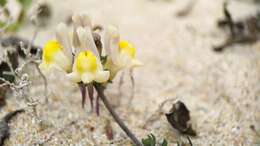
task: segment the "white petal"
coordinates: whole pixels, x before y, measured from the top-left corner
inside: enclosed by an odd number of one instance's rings
[[[71,61],[72,59],[72,48],[69,37],[68,30],[67,26],[63,23],[61,23],[57,26],[56,33],[56,37],[58,41],[58,43],[59,41],[64,48],[64,51],[66,55],[67,56],[68,56]]]
[[[87,84],[92,82],[94,80],[95,76],[93,74],[89,73],[86,73],[82,74],[81,78],[83,83]]]
[[[81,50],[90,50],[99,60],[99,56],[98,51],[95,44],[92,34],[91,29],[89,27],[85,27],[85,28],[80,27],[77,29],[77,33],[80,41],[81,46]]]
[[[77,29],[75,28],[73,28],[72,41],[73,47],[75,47],[75,49],[80,47],[80,42],[79,37],[77,33]]]
[[[104,48],[108,56],[109,55],[110,57],[111,53],[111,50],[110,45],[111,37],[110,32],[108,28],[105,29],[104,38]]]
[[[76,83],[80,82],[81,80],[81,78],[79,74],[75,72],[73,72],[66,75],[71,81],[72,81]]]
[[[108,81],[110,75],[109,71],[98,71],[95,75],[95,81],[99,83],[103,83],[107,81]]]
[[[74,14],[72,17],[73,25],[74,23],[75,27],[77,27],[81,26],[82,22],[81,24],[81,19],[79,14]]]
[[[115,64],[123,68],[127,68],[125,67],[130,66],[131,62],[131,58],[126,54],[122,53],[120,53],[116,59],[115,62]]]
[[[142,66],[144,64],[142,62],[136,59],[132,59],[131,66],[130,68],[139,67],[137,66]]]
[[[92,28],[92,26],[91,21],[89,17],[86,13],[82,13],[80,14],[82,22],[82,23],[84,27],[87,26],[91,28]]]
[[[67,56],[64,56],[66,55],[62,52],[57,52],[54,57],[54,63],[56,63],[56,65],[57,65],[62,69],[67,72],[71,70],[72,63]]]
[[[83,27],[87,26],[91,28],[92,27],[90,18],[89,18],[87,14],[83,13],[81,14],[75,14],[72,16],[72,20],[75,27],[81,27],[79,26]]]
[[[78,27],[76,31],[77,33],[78,38],[80,43],[80,47],[79,48],[75,48],[77,49],[76,52],[76,57],[78,53],[82,51],[86,51],[87,50],[87,46],[85,42],[87,41],[86,31],[81,27]]]
[[[39,67],[45,76],[46,75],[50,73],[55,70],[55,69],[60,71],[64,71],[61,67],[53,63],[51,64],[47,64],[44,62],[42,62],[39,66]]]
[[[107,27],[105,31],[104,42],[104,47],[106,50],[108,55],[111,56],[113,62],[115,62],[116,59],[119,53],[118,42],[119,44],[120,36],[117,28],[113,26],[108,26],[110,27]]]

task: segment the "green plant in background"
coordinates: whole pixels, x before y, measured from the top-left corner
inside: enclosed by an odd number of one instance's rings
[[[0,0],[0,6],[4,7],[3,6],[5,5],[7,1],[5,0]]]
[[[19,7],[20,7],[20,11],[19,11],[17,16],[15,17],[17,18],[12,18],[12,15],[13,11],[12,7],[7,7],[6,5],[8,4],[8,0],[0,0],[0,9],[3,9],[3,13],[1,15],[7,19],[1,20],[0,21],[0,28],[2,28],[7,27],[4,29],[8,32],[13,32],[18,31],[20,27],[21,27],[25,20],[25,16],[27,12],[27,11],[31,5],[32,4],[32,0],[16,0],[18,8]]]
[[[32,1],[33,0],[17,0],[22,6],[23,8],[27,8],[31,5]]]
[[[149,134],[147,137],[147,138],[142,139],[142,142],[143,146],[156,146],[157,142],[159,146],[167,146],[168,144],[168,143],[165,139],[160,143],[156,141],[156,137],[152,134]]]

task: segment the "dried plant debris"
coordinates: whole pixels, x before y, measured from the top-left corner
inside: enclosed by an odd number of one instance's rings
[[[9,36],[11,37],[4,38],[0,38],[0,43],[3,48],[7,53],[5,60],[1,60],[0,63],[0,77],[12,83],[14,80],[15,79],[14,74],[9,73],[9,74],[6,73],[10,72],[16,69],[19,65],[19,57],[23,58],[27,57],[26,56],[27,51],[30,55],[36,55],[37,58],[41,52],[41,51],[40,47],[37,47],[33,45],[30,45],[29,41],[25,40],[15,36]],[[4,83],[0,81],[0,84]]]
[[[5,59],[0,61],[0,78],[4,79],[12,83],[14,80],[15,79],[14,74],[8,73],[9,72],[16,69],[19,65],[19,57],[24,58],[26,57],[26,52],[27,52],[32,55],[36,55],[37,58],[41,53],[41,51],[40,47],[37,47],[33,45],[30,45],[29,41],[22,39],[16,36],[9,36],[11,37],[1,38],[0,39],[0,43],[3,48],[6,52],[6,54],[7,54]],[[1,84],[4,82],[0,81],[0,85]]]
[[[6,138],[8,138],[10,133],[9,134],[9,129],[10,129],[8,125],[9,121],[15,116],[20,113],[25,112],[23,111],[25,110],[21,109],[19,110],[18,110],[11,112],[4,116],[0,122],[0,146],[2,146],[3,145]]]
[[[183,8],[175,14],[177,17],[185,17],[189,15],[189,13],[190,15],[197,1],[195,0],[189,0],[188,3],[183,7],[185,8]]]
[[[4,105],[5,101],[5,94],[8,90],[9,89],[8,84],[5,84],[6,81],[12,83],[14,83],[15,79],[15,75],[14,71],[18,68],[19,64],[19,58],[24,58],[29,54],[35,56],[36,58],[41,54],[41,50],[40,47],[37,47],[33,45],[29,45],[32,44],[28,41],[20,38],[16,36],[8,36],[10,37],[0,38],[0,43],[2,50],[6,55],[0,60],[0,86],[1,84],[0,91],[0,106]]]
[[[34,55],[41,54],[41,47],[37,46],[34,45],[30,43],[30,41],[23,39],[17,36],[7,36],[9,37],[0,38],[0,42],[1,46],[5,48],[8,47],[14,47],[19,54],[19,56],[23,57],[23,59],[26,55],[23,49],[22,48],[22,47],[26,49],[31,49],[29,50],[30,54]]]
[[[176,100],[175,96],[174,98],[170,98],[165,100],[162,102],[161,102],[159,106],[153,114],[149,116],[142,127],[144,129],[146,129],[148,126],[149,125],[153,123],[157,120],[163,115],[164,115],[165,112],[163,110],[164,106],[168,104],[166,103],[170,103],[175,101]]]
[[[12,73],[11,75],[12,68],[13,69],[18,67],[18,54],[19,53],[15,52],[8,51],[6,56],[8,60],[9,61],[0,61],[0,79],[1,77],[0,84],[0,107],[4,106],[5,104],[5,97],[7,92],[9,88],[7,84],[5,84],[5,81],[13,83],[15,79],[15,77]]]
[[[256,129],[254,125],[250,125],[250,129],[260,138],[260,134]]]
[[[174,128],[178,130],[181,134],[185,134],[193,136],[197,136],[196,131],[193,130],[190,121],[190,113],[189,111],[183,102],[179,101],[177,101],[172,107],[170,111],[168,111],[170,112],[165,114],[168,121],[171,125]]]
[[[112,127],[111,122],[112,121],[108,120],[107,119],[106,124],[104,128],[106,136],[108,140],[113,140],[114,138],[113,128]]]
[[[18,66],[18,53],[14,51],[8,51],[7,54],[7,60],[5,61],[1,61],[0,66],[0,77],[6,80],[6,81],[13,82],[15,78],[13,74],[9,74],[8,72],[11,72],[12,69],[16,69]],[[0,84],[4,83],[2,82],[4,81],[0,81]]]
[[[102,50],[103,46],[102,47],[101,36],[96,32],[94,32],[92,33],[95,44],[98,50],[99,54],[102,54]]]
[[[6,95],[7,90],[8,92],[8,87],[3,86],[1,87],[0,88],[0,107],[4,106],[6,103],[5,99]]]
[[[77,120],[72,120],[74,121],[71,121],[60,128],[55,130],[51,132],[46,135],[42,136],[44,137],[40,139],[31,145],[35,146],[39,146],[48,145],[45,143],[47,143],[53,139],[54,139],[57,134],[61,134],[62,133],[66,130],[70,128],[71,126],[75,126],[77,124]]]
[[[242,20],[235,22],[232,17],[231,13],[228,11],[227,7],[227,3],[224,3],[223,8],[223,12],[225,16],[225,18],[217,22],[218,27],[224,30],[228,30],[229,34],[228,38],[226,39],[224,43],[218,46],[213,48],[214,51],[219,52],[223,51],[226,48],[231,46],[235,44],[247,44],[254,43],[260,39],[260,12],[259,12],[254,16],[250,16]]]

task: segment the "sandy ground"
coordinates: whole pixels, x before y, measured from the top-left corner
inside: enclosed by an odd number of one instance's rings
[[[195,146],[204,146],[208,145],[221,146],[255,146],[260,145],[260,138],[248,126],[253,125],[260,132],[260,88],[259,84],[260,78],[260,43],[249,45],[237,45],[220,54],[213,52],[211,47],[222,42],[225,38],[225,34],[215,26],[216,20],[222,17],[222,0],[197,0],[190,14],[185,17],[176,17],[175,14],[183,8],[189,1],[173,0],[153,0],[131,0],[127,1],[117,0],[57,0],[49,1],[53,9],[53,16],[48,28],[40,29],[35,42],[42,45],[46,40],[54,37],[53,30],[58,23],[65,20],[73,12],[88,12],[95,23],[108,24],[115,24],[119,27],[122,38],[131,41],[138,49],[138,57],[144,62],[144,66],[135,70],[136,87],[134,100],[130,107],[127,106],[131,89],[129,81],[129,76],[125,76],[124,92],[122,97],[118,97],[118,78],[107,90],[107,94],[112,102],[116,102],[120,98],[123,104],[116,109],[122,118],[138,137],[144,137],[151,132],[159,138],[167,138],[171,146],[175,145],[175,141],[179,140],[188,141],[176,133],[167,122],[164,116],[159,117],[155,122],[148,124],[147,128],[143,130],[142,126],[164,100],[171,98],[183,101],[191,111],[192,122],[199,135],[191,140]],[[100,118],[90,112],[89,105],[85,109],[81,109],[81,98],[78,88],[65,80],[60,72],[60,78],[49,76],[49,104],[38,104],[37,109],[39,119],[32,115],[30,106],[26,112],[11,122],[11,136],[5,145],[32,145],[36,144],[53,133],[46,145],[97,145],[116,145],[120,146],[129,145],[129,141],[121,129],[112,121],[115,144],[110,144],[105,135],[104,128],[106,121],[112,118],[102,105]],[[252,14],[256,11],[257,6],[245,1],[231,1],[229,8],[236,19]],[[32,88],[29,96],[42,100],[43,96],[43,89],[42,82],[39,76],[31,77],[32,83]],[[11,110],[26,106],[23,99],[18,99],[11,96],[7,101],[7,106],[2,109],[1,115]],[[29,34],[33,34],[32,26],[28,25],[18,33],[22,36],[31,38]],[[76,122],[61,131],[54,133],[72,121]],[[40,124],[38,119],[43,120]],[[170,103],[166,109],[171,107]]]

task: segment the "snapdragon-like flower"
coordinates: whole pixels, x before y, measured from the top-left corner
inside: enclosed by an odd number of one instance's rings
[[[54,40],[47,41],[43,49],[42,60],[42,62],[39,67],[42,71],[47,72],[51,70],[53,68],[57,68],[62,70],[66,72],[70,72],[71,70],[73,57],[72,52],[72,45],[70,39],[69,34],[67,31],[68,29],[66,25],[62,23],[61,23],[57,26],[56,31],[56,39]]]
[[[143,64],[138,60],[136,58],[136,49],[132,44],[127,41],[123,40],[120,40],[120,37],[118,31],[115,27],[111,26],[106,29],[104,41],[105,45],[105,48],[108,56],[107,61],[105,65],[105,68],[109,70],[111,73],[110,79],[113,79],[114,77],[117,73],[119,71],[122,69],[127,68],[131,69],[139,66]]]
[[[78,82],[82,81],[82,82],[86,84],[90,83],[94,81],[99,83],[103,83],[109,80],[109,71],[104,71],[100,60],[90,51],[83,51],[85,52],[80,52],[76,58],[73,67],[73,71],[69,76],[73,81]]]
[[[71,62],[69,58],[70,57],[66,55],[64,51],[64,47],[56,40],[49,40],[45,45],[43,49],[42,60],[41,64],[39,66],[42,71],[47,72],[51,69],[53,68],[57,68],[65,71],[68,72],[71,70]]]
[[[67,72],[71,72],[72,70],[72,64],[74,60],[73,56],[77,57],[79,53],[83,51],[90,50],[99,58],[98,52],[93,38],[90,26],[91,26],[90,20],[86,14],[76,14],[72,16],[74,26],[73,31],[69,31],[68,27],[63,23],[61,23],[57,26],[56,33],[56,38],[55,40],[51,40],[46,43],[43,49],[42,63],[40,64],[40,68],[45,72],[50,70],[53,67],[61,69]]]
[[[94,81],[99,83],[103,83],[109,80],[109,75],[110,75],[109,71],[104,71],[102,64],[101,65],[100,55],[95,44],[92,34],[91,22],[86,14],[77,14],[72,17],[74,26],[73,33],[73,39],[72,41],[74,45],[75,49],[75,55],[76,57],[73,66],[72,72],[68,76],[75,82],[81,82],[81,80],[84,84],[88,84]]]

